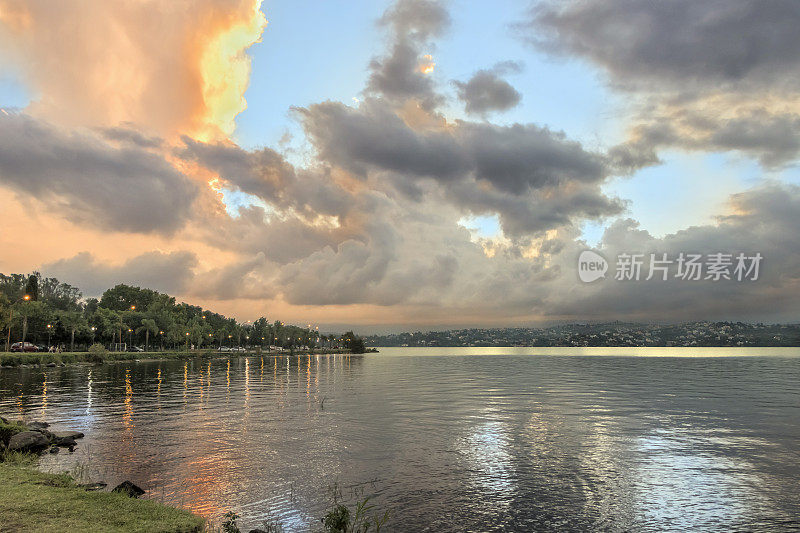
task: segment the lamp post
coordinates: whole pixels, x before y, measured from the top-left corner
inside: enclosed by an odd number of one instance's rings
[[[129,350],[132,344],[132,329],[130,328],[128,328],[129,338]]]
[[[187,353],[189,350],[189,339],[190,333],[188,332],[186,332],[186,347]]]
[[[48,351],[49,349],[51,344],[50,343],[51,340],[52,326],[51,324],[47,324],[46,329],[47,327],[48,337]]]
[[[159,335],[161,351],[163,351],[163,334],[164,334],[163,330],[161,330],[159,331]]]
[[[10,340],[11,326],[13,319],[13,307],[10,308],[8,331],[7,336],[6,351],[10,351]],[[21,301],[29,301],[31,296],[27,294],[13,303],[17,303]],[[22,338],[23,346],[24,350],[24,341],[25,331],[23,327],[23,340]]]
[[[92,344],[94,344],[94,343],[96,328],[97,327],[93,326],[91,328],[91,332]]]

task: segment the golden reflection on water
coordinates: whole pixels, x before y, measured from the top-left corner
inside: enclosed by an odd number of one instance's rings
[[[309,354],[307,358],[307,362],[306,371],[307,375],[306,386],[306,394],[308,400],[310,397],[310,382],[311,382],[310,378],[311,374],[310,375],[311,367],[311,355]]]
[[[92,403],[93,399],[92,396],[92,392],[93,378],[92,371],[91,368],[88,372],[87,381],[87,407],[85,413],[87,415],[91,414]]]
[[[244,401],[246,413],[249,405],[250,395],[250,363],[249,358],[245,358],[245,401]]]
[[[47,407],[48,399],[47,394],[48,390],[47,383],[47,372],[43,373],[42,396],[42,400],[41,413],[43,417],[45,416]]]
[[[187,401],[188,383],[188,363],[184,363],[183,393],[184,407],[185,409]]]
[[[226,379],[226,388],[227,394],[229,397],[230,391],[230,359],[227,360]]]
[[[132,395],[133,393],[130,375],[130,369],[126,369],[125,374],[125,392],[124,405],[123,424],[127,432],[130,432],[134,426],[132,419],[133,412]]]

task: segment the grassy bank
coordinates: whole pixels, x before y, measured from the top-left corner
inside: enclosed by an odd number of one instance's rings
[[[16,454],[12,460],[0,463],[0,531],[29,532],[64,531],[141,532],[201,532],[205,526],[205,520],[186,511],[169,507],[150,500],[135,499],[119,493],[105,492],[91,492],[77,486],[67,474],[57,475],[42,473],[27,464],[33,461],[22,454]]]
[[[218,352],[214,350],[195,350],[191,351],[129,352],[111,352],[101,353],[79,352],[66,352],[58,354],[50,353],[18,353],[0,352],[0,366],[9,366],[13,367],[22,365],[45,366],[52,363],[56,365],[82,363],[98,363],[120,361],[190,359],[198,357],[217,357],[266,355],[290,355],[289,351],[280,353],[266,352],[259,354],[255,352]],[[332,353],[350,353],[345,350],[316,350],[311,353],[327,354]],[[309,353],[305,351],[294,353],[304,355]]]

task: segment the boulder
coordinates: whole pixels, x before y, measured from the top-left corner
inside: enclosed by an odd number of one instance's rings
[[[73,448],[77,443],[74,438],[68,436],[66,437],[61,437],[53,436],[52,443],[57,446],[68,447]]]
[[[48,362],[46,366],[50,368],[53,368],[57,366],[55,362]]]
[[[12,436],[9,441],[8,448],[11,451],[34,451],[42,449],[50,445],[48,437],[37,431],[23,431]]]
[[[130,497],[137,498],[146,492],[145,491],[130,481],[126,480],[114,488],[111,492],[117,492],[126,494]]]
[[[32,430],[44,429],[48,427],[49,427],[49,423],[41,421],[32,421],[27,424],[27,427]]]
[[[52,433],[54,438],[67,438],[78,439],[84,437],[84,433],[76,431],[57,431]]]
[[[59,448],[56,446],[54,446],[50,448],[49,453],[51,454],[55,454],[59,453]]]

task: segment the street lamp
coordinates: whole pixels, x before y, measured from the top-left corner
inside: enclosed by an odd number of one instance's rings
[[[128,328],[129,336],[129,348],[131,344],[132,346],[132,329],[130,328]],[[132,307],[133,309],[133,306]]]
[[[13,306],[10,310],[8,330],[6,346],[6,351],[9,351],[10,347],[10,340],[11,326],[13,319]],[[20,301],[30,301],[30,295],[25,294],[24,296],[15,302],[16,303]],[[23,340],[22,338],[23,346],[24,350],[24,327],[23,329]]]
[[[94,343],[96,328],[97,327],[93,326],[91,327],[92,337],[92,344],[94,344]]]
[[[51,338],[52,326],[51,324],[47,324],[48,338],[48,350],[50,347],[50,342]]]

